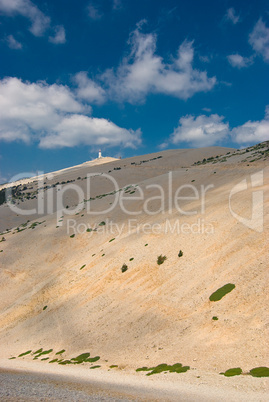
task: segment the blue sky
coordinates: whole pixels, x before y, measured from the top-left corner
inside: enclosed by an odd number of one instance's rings
[[[55,0],[0,0],[0,182],[6,181],[18,173],[56,170],[95,158],[100,147],[104,156],[126,157],[165,149],[199,147],[219,145],[240,148],[269,139],[269,1],[180,0],[97,0],[93,1]]]

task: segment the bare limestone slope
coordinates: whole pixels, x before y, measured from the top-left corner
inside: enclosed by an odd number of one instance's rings
[[[245,373],[254,367],[268,365],[268,210],[269,206],[268,185],[268,144],[264,142],[260,147],[237,151],[229,149],[211,148],[196,150],[176,150],[118,161],[64,173],[48,180],[43,195],[46,206],[51,189],[52,213],[48,214],[23,216],[14,212],[5,204],[0,207],[2,236],[5,240],[0,243],[0,312],[0,333],[1,357],[10,357],[26,351],[40,348],[58,350],[65,349],[68,357],[87,351],[100,356],[100,365],[115,365],[132,368],[179,362],[196,369],[220,372],[233,367],[241,367]],[[20,208],[34,208],[38,203],[37,182],[22,191],[14,203]],[[71,211],[81,200],[72,188],[63,196],[65,211],[57,210],[57,186],[68,186],[67,180],[83,189],[84,198],[79,210]],[[228,283],[236,286],[219,301],[210,301],[209,295]],[[90,196],[86,195],[88,182],[83,178],[92,173]],[[156,264],[158,255],[164,255],[168,258],[160,265]],[[106,175],[113,177],[118,185],[117,190]],[[123,263],[129,268],[122,273]],[[178,257],[180,249],[184,254]]]

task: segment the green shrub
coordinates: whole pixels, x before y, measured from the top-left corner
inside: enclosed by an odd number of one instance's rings
[[[136,369],[137,372],[142,371],[151,371],[145,375],[149,376],[155,374],[161,373],[162,372],[181,373],[183,373],[189,370],[191,368],[188,366],[182,366],[182,364],[181,363],[177,363],[173,365],[168,365],[165,363],[161,364],[157,365],[159,366],[148,368],[149,367],[144,367]]]
[[[74,238],[75,236],[75,234],[70,235],[70,238]]]
[[[251,376],[256,377],[269,377],[269,368],[267,367],[258,367],[251,369],[249,373]]]
[[[218,320],[218,317],[217,316],[213,316],[212,319],[213,320]]]
[[[178,254],[178,257],[182,257],[183,255],[183,253],[181,249]]]
[[[232,291],[235,287],[235,285],[230,283],[227,284],[220,288],[212,294],[211,295],[209,298],[210,301],[218,301],[222,299],[226,294]]]
[[[227,370],[223,373],[219,373],[227,377],[229,377],[239,375],[242,373],[242,369],[238,367],[239,368],[232,368]]]
[[[121,269],[122,273],[126,272],[128,270],[128,266],[125,264],[123,264]]]
[[[22,357],[31,353],[32,351],[33,350],[29,350],[25,352],[20,354],[19,356],[18,354],[18,357]]]
[[[58,352],[54,354],[57,355],[61,354],[65,352],[65,349],[63,349]]]
[[[166,256],[160,255],[157,257],[157,264],[160,265],[164,263],[164,261],[168,258]]]

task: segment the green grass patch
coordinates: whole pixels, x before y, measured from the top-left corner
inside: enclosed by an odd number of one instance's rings
[[[133,261],[135,259],[133,257],[129,259],[129,261]]]
[[[157,374],[163,372],[179,373],[183,373],[189,370],[191,368],[188,366],[182,366],[182,364],[181,363],[177,363],[173,365],[167,365],[166,362],[155,367],[148,368],[146,367],[139,368],[136,370],[137,372],[142,371],[151,371],[145,375],[149,376],[155,374]]]
[[[38,354],[42,352],[43,350],[43,348],[41,348],[36,351],[32,353],[34,354]]]
[[[45,357],[47,358],[42,358],[41,361],[49,360],[49,357]]]
[[[103,221],[99,223],[99,226],[103,226],[107,224],[105,223],[107,222]]]
[[[81,270],[87,265],[85,264],[79,269]]]
[[[258,367],[251,369],[249,373],[251,376],[256,377],[269,377],[269,368],[267,367]]]
[[[234,376],[242,374],[242,369],[238,367],[239,368],[232,368],[227,370],[223,373],[220,373],[220,374],[225,376],[228,377]]]
[[[108,241],[111,242],[115,240],[115,238],[113,238]]]
[[[43,307],[43,310],[46,310],[48,306],[47,305]]]
[[[29,350],[25,352],[24,352],[19,355],[18,356],[18,357],[22,357],[31,353],[32,351],[33,350]]]
[[[49,363],[53,363],[58,362],[58,359],[56,358],[50,361],[49,362]]]
[[[86,352],[88,353],[84,353],[74,358],[71,358],[71,362],[72,361],[76,363],[80,363],[84,362],[90,357],[90,353]]]
[[[63,365],[71,364],[73,363],[69,360],[62,360],[64,361],[59,361],[58,364]]]
[[[96,365],[91,367],[90,368],[90,369],[94,369],[102,367],[100,365]]]
[[[97,361],[100,360],[100,356],[94,356],[96,357],[86,359],[85,361],[87,362],[91,362],[92,363]]]
[[[211,295],[209,298],[210,301],[218,301],[222,299],[226,294],[232,291],[235,287],[235,285],[230,283],[228,283],[213,293]]]
[[[17,359],[15,358],[17,357],[13,357],[9,358],[9,360]]]
[[[50,350],[46,350],[41,352],[35,356],[35,359],[43,355],[45,355],[50,353],[54,350],[52,349],[48,349]]]
[[[214,321],[218,320],[218,317],[216,316],[214,316],[213,315],[212,320],[216,320]]]
[[[112,365],[108,367],[112,369],[113,368],[118,368],[118,365]]]
[[[63,349],[58,352],[54,354],[57,355],[61,354],[65,352],[65,349]]]
[[[149,245],[147,244],[145,244],[145,247]]]
[[[70,235],[70,238],[74,238],[75,236],[75,234]]]
[[[181,249],[178,254],[178,257],[182,257],[183,255],[183,253]]]

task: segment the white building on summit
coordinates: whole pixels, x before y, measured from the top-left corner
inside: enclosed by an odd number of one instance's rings
[[[101,151],[99,148],[98,159],[102,158]]]

